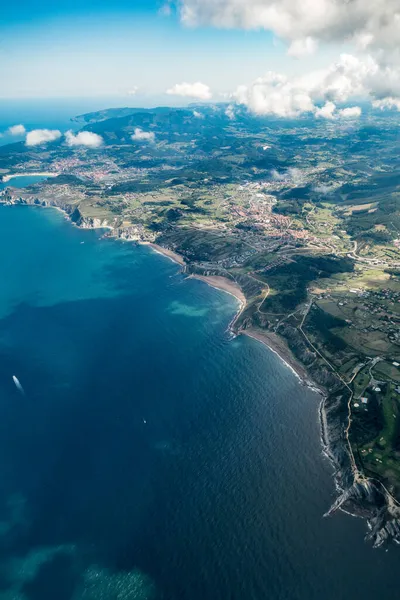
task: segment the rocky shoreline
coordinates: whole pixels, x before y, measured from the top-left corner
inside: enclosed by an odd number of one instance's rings
[[[323,453],[334,467],[334,481],[339,495],[325,516],[329,515],[338,510],[366,519],[369,531],[366,537],[377,547],[392,539],[400,545],[400,506],[380,481],[364,477],[354,471],[351,456],[352,452],[345,434],[349,416],[347,411],[346,392],[343,385],[334,374],[320,368],[316,373],[308,362],[308,350],[302,340],[287,326],[277,333],[261,330],[247,322],[238,325],[238,318],[245,308],[247,303],[243,292],[237,283],[218,275],[203,275],[189,272],[190,267],[182,257],[171,249],[163,247],[153,242],[137,239],[132,227],[115,227],[105,220],[82,216],[78,206],[53,202],[43,201],[37,198],[24,198],[6,188],[0,195],[0,204],[17,205],[26,205],[55,208],[59,210],[76,226],[88,229],[109,229],[109,237],[145,244],[179,264],[189,275],[235,296],[241,304],[239,312],[230,325],[232,333],[247,335],[266,345],[270,350],[276,353],[304,384],[322,394],[319,412]]]

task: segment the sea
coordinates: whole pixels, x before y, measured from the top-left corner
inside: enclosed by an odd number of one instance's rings
[[[102,230],[82,230],[72,226],[58,210],[36,207],[0,205],[0,600],[316,600],[391,599],[398,597],[398,547],[374,549],[364,539],[367,522],[339,512],[327,518],[323,517],[335,498],[332,466],[322,453],[318,415],[320,396],[305,386],[273,352],[255,340],[242,336],[233,338],[227,328],[238,307],[234,297],[183,275],[177,264],[146,247],[105,238]],[[25,186],[27,177],[12,181]]]

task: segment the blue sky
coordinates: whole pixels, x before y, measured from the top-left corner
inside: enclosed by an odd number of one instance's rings
[[[0,99],[65,98],[103,99],[104,106],[127,105],[136,106],[183,105],[198,99],[237,102],[257,114],[295,117],[304,113],[331,120],[358,118],[363,112],[357,103],[368,98],[376,109],[400,110],[400,51],[397,46],[400,33],[400,9],[398,0],[353,1],[342,0],[16,0],[3,4],[0,28]],[[165,1],[181,9],[165,11]]]
[[[42,1],[22,0],[22,2],[8,2],[2,8],[2,19],[0,27],[0,79],[2,83],[0,97],[7,98],[113,96],[129,99],[130,104],[152,104],[168,100],[168,104],[183,104],[183,99],[164,95],[165,90],[177,83],[201,81],[213,88],[215,100],[223,99],[222,93],[234,90],[239,84],[248,83],[268,70],[283,71],[291,75],[305,69],[305,65],[287,56],[285,46],[268,31],[252,31],[205,27],[189,28],[182,25],[175,13],[168,17],[160,14],[161,3],[153,0],[102,0]],[[325,64],[334,50],[326,49],[311,59],[314,67]],[[136,87],[140,88],[136,97],[129,97],[126,93]]]

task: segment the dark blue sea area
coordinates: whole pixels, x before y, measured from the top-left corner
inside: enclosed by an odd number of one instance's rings
[[[321,453],[318,413],[319,396],[304,386],[273,352],[246,336],[233,339],[226,329],[238,306],[232,297],[182,275],[176,264],[146,248],[102,238],[102,231],[84,231],[70,225],[57,210],[4,205],[0,210],[0,600],[291,600],[390,599],[397,598],[399,553],[396,547],[375,550],[363,540],[367,523],[341,513],[323,519],[335,496],[331,466]]]

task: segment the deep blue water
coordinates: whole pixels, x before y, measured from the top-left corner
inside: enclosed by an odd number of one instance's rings
[[[233,298],[198,281],[185,279],[172,262],[142,247],[99,238],[102,232],[78,230],[54,210],[29,207],[0,207],[0,596],[1,600],[132,600],[148,598],[174,600],[332,600],[356,598],[396,598],[398,549],[374,550],[363,541],[365,522],[339,514],[325,520],[322,516],[334,497],[331,468],[321,454],[317,413],[319,397],[303,386],[275,355],[255,341],[242,337],[232,340],[225,330],[237,307]],[[11,378],[16,374],[26,393],[20,393]]]

